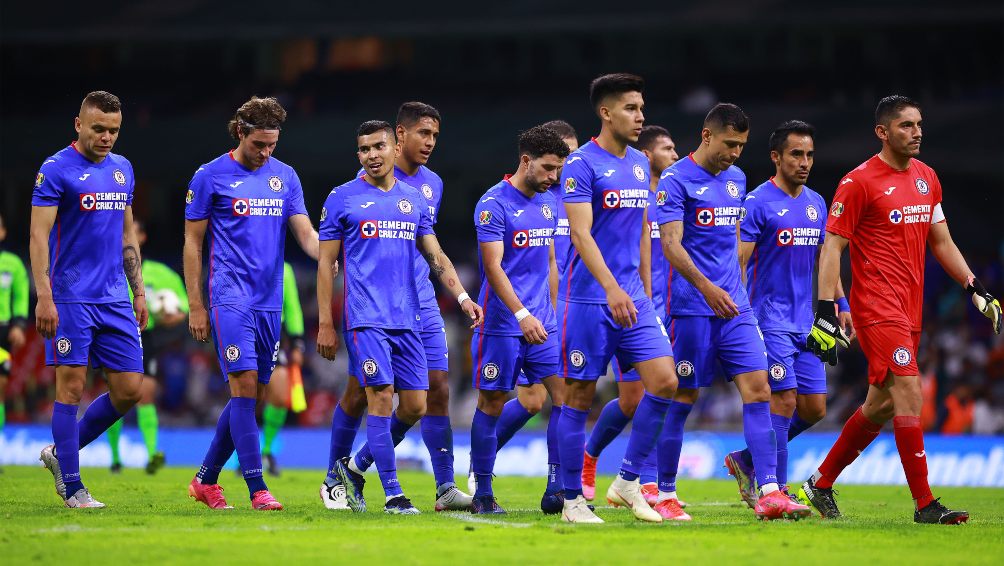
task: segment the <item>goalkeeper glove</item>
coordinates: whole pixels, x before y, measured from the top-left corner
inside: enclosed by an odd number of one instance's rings
[[[830,365],[837,365],[837,351],[836,346],[849,347],[850,341],[844,333],[837,319],[835,303],[831,300],[818,300],[815,320],[806,341],[806,347],[822,360]]]
[[[966,288],[971,294],[972,301],[976,308],[986,317],[990,320],[995,333],[1000,334],[1002,330],[1002,310],[999,301],[993,297],[979,281],[975,277],[971,277]]]

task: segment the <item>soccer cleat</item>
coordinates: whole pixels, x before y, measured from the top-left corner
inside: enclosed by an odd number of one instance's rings
[[[563,521],[571,523],[596,524],[601,524],[605,522],[596,515],[589,507],[583,496],[579,496],[572,500],[565,500],[563,504],[562,517]]]
[[[670,498],[657,503],[653,508],[664,520],[685,521],[693,520],[691,516],[683,510],[678,499]]]
[[[145,469],[147,474],[154,474],[165,465],[166,461],[164,453],[162,451],[158,451],[150,457]]]
[[[940,502],[940,498],[933,501],[923,508],[915,511],[914,520],[917,523],[932,524],[960,524],[968,521],[969,515],[968,511],[954,511],[947,508]]]
[[[494,496],[490,495],[474,496],[470,507],[471,514],[506,514],[505,510],[499,506]]]
[[[63,499],[66,500],[66,487],[64,482],[62,476],[58,460],[55,454],[55,450],[54,443],[42,448],[39,460],[53,475],[56,493]]]
[[[266,466],[266,471],[270,476],[279,477],[280,475],[280,470],[276,459],[273,454],[264,455]]]
[[[403,495],[394,497],[385,503],[384,512],[388,514],[405,515],[416,515],[421,513],[411,502],[408,498]]]
[[[123,467],[121,463],[119,462],[115,462],[110,465],[109,469],[110,473],[117,474],[121,473],[121,471]]]
[[[659,513],[653,510],[646,501],[640,490],[639,480],[627,481],[618,475],[609,488],[606,495],[607,502],[614,507],[624,506],[629,508],[638,520],[650,522],[661,522],[662,518]]]
[[[658,502],[659,491],[657,483],[646,483],[641,485],[641,492],[646,501],[649,505],[654,507]]]
[[[473,501],[471,496],[462,492],[454,485],[449,485],[437,498],[435,504],[435,511],[439,512],[450,510],[469,510]]]
[[[363,495],[365,480],[363,476],[353,471],[349,467],[349,457],[343,457],[336,462],[335,471],[337,477],[346,489],[346,498],[348,506],[355,512],[365,512],[367,509],[365,499]]]
[[[257,491],[253,494],[251,504],[253,509],[267,511],[276,511],[283,510],[283,505],[275,499],[267,489]]]
[[[330,510],[351,510],[347,502],[345,486],[339,481],[333,485],[329,485],[326,483],[322,483],[319,491],[320,497],[325,507]]]
[[[734,476],[737,482],[741,498],[751,509],[755,508],[758,499],[757,497],[754,476],[754,469],[750,466],[746,466],[743,462],[740,456],[740,451],[735,451],[730,453],[726,456],[724,464],[730,475]]]
[[[551,494],[546,493],[542,496],[540,504],[541,511],[545,514],[557,514],[561,512],[564,506],[564,491],[561,491]]]
[[[841,518],[841,514],[833,497],[835,493],[832,488],[822,488],[815,486],[814,479],[811,477],[803,483],[798,494],[799,499],[806,501],[819,512],[822,518],[827,519],[837,519]]]
[[[64,502],[67,508],[104,508],[106,505],[94,499],[86,488],[81,488],[72,496],[66,499]]]
[[[581,476],[581,480],[583,496],[587,501],[593,501],[595,498],[596,471],[597,459],[585,452],[584,455],[583,467]]]
[[[759,498],[754,509],[756,517],[761,520],[790,519],[796,521],[811,515],[811,508],[794,502],[790,499],[782,492],[778,490],[770,493]]]
[[[196,500],[205,504],[211,509],[234,509],[226,501],[223,492],[223,488],[218,484],[201,484],[197,478],[193,478],[188,487],[188,492],[190,496]]]

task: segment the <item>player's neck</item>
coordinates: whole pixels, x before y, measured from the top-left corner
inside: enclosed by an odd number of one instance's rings
[[[650,170],[650,192],[657,193],[657,187],[660,180],[660,177],[662,173],[661,171]]]
[[[80,145],[78,140],[71,143],[71,146],[82,156],[86,159],[92,162],[97,163],[101,163],[105,158],[105,156],[101,156],[89,153],[81,147],[81,143]]]
[[[230,152],[231,157],[240,165],[246,169],[253,172],[259,168],[257,167],[247,161],[242,152],[238,148]]]
[[[594,138],[596,142],[601,148],[617,157],[622,158],[627,154],[627,142],[617,139],[611,131],[604,126],[599,134]]]
[[[780,189],[789,196],[796,199],[802,192],[805,186],[801,184],[793,184],[787,181],[780,175],[777,174],[771,178],[772,182]]]
[[[523,166],[521,165],[514,174],[507,179],[509,183],[528,199],[533,197],[534,191],[530,189],[526,182],[526,172]]]
[[[387,192],[392,189],[396,181],[395,177],[392,173],[380,178],[372,177],[369,172],[366,172],[363,177],[364,181],[381,190]]]
[[[901,171],[908,170],[912,157],[900,155],[895,153],[886,146],[884,146],[878,155],[881,160],[894,169]]]
[[[705,145],[701,144],[691,155],[692,159],[703,169],[713,175],[717,175],[722,171],[717,168],[709,158],[705,149]]]
[[[409,162],[402,154],[395,161],[395,166],[408,176],[413,176],[417,174],[421,166],[421,164]]]

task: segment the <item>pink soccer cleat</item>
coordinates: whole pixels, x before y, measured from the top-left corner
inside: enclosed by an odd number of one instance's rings
[[[276,511],[283,510],[282,504],[275,499],[268,490],[259,490],[253,494],[252,501],[252,508],[256,510],[263,510],[267,511],[274,510]]]
[[[587,501],[591,501],[595,499],[596,479],[596,472],[597,458],[592,457],[588,453],[584,453],[584,459],[581,478],[583,496]]]
[[[188,487],[189,496],[203,503],[211,509],[233,509],[233,506],[228,505],[223,494],[223,488],[218,484],[203,484],[199,482],[197,478],[193,478]]]
[[[646,483],[641,485],[641,491],[645,500],[649,505],[654,507],[658,502],[659,489],[656,483]]]
[[[653,508],[664,520],[685,521],[689,521],[693,518],[683,510],[678,499],[670,498],[657,503]]]
[[[754,509],[757,518],[763,520],[786,519],[797,520],[807,517],[811,514],[811,509],[804,505],[794,502],[782,492],[778,490],[759,498]]]

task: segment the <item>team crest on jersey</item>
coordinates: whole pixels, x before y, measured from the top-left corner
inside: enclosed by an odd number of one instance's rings
[[[248,216],[250,212],[250,207],[248,203],[247,199],[232,199],[232,210],[234,216]]]
[[[577,186],[577,182],[572,176],[566,179],[564,185],[564,189],[566,193],[570,193],[574,192]]]
[[[94,210],[97,200],[93,193],[84,193],[79,196],[80,202],[80,210],[87,211]]]
[[[912,355],[908,349],[904,347],[898,347],[893,353],[893,360],[897,365],[901,366],[905,366],[909,365],[912,359]]]
[[[400,212],[404,214],[410,214],[413,209],[413,205],[409,200],[405,199],[398,200],[397,206]]]
[[[777,231],[776,237],[776,241],[778,246],[789,246],[793,244],[794,239],[792,231],[789,229],[781,229]]]
[[[190,204],[193,202],[194,198],[194,192],[190,189],[189,189],[186,194],[185,200],[186,204]]]
[[[786,369],[782,364],[775,363],[770,366],[769,370],[769,374],[771,378],[775,381],[781,381],[785,378],[786,374]]]
[[[378,365],[376,361],[372,359],[366,359],[362,364],[362,370],[365,376],[372,377],[377,374],[378,370]]]
[[[548,220],[553,220],[553,214],[551,209],[548,204],[543,204],[541,207],[541,212],[544,218]]]
[[[482,372],[483,376],[486,381],[493,381],[498,379],[500,372],[499,367],[494,363],[487,363],[483,368]]]
[[[276,176],[273,176],[268,179],[268,184],[270,189],[275,192],[280,192],[283,188],[283,183],[280,177]]]
[[[327,211],[326,207],[322,207],[322,209],[320,217],[320,222],[324,222],[326,220],[327,216]]]
[[[929,187],[926,181],[918,177],[915,182],[916,187],[919,194],[923,195],[927,195],[929,192]]]
[[[727,181],[726,185],[726,189],[729,195],[735,198],[739,198],[739,188],[737,184],[733,181]]]
[[[492,218],[492,214],[490,210],[482,210],[479,216],[479,224],[484,225],[489,224]]]
[[[810,221],[815,222],[818,220],[818,212],[813,205],[807,205],[806,209],[806,213],[807,217]]]
[[[830,210],[830,214],[834,217],[840,217],[844,210],[844,204],[836,200],[832,205]]]
[[[704,227],[713,226],[715,221],[714,208],[696,208],[696,225]]]
[[[66,355],[71,349],[71,344],[70,340],[64,337],[60,337],[55,343],[56,351],[61,355]]]
[[[516,231],[513,235],[513,239],[512,243],[514,248],[524,248],[528,247],[530,239],[527,231]]]
[[[585,363],[585,356],[581,351],[577,350],[572,350],[569,354],[569,360],[572,365],[577,368],[583,367]]]
[[[645,172],[643,168],[639,164],[635,164],[633,168],[633,173],[636,179],[641,182],[645,180]]]
[[[663,190],[659,190],[656,194],[656,204],[662,206],[668,199],[668,195],[667,191]]]
[[[428,184],[424,184],[421,186],[421,190],[424,197],[430,201],[433,197],[433,192],[432,187]]]
[[[619,208],[620,204],[620,192],[616,190],[609,190],[603,192],[603,209],[612,209]]]
[[[225,352],[225,357],[227,361],[232,363],[237,361],[240,357],[241,353],[239,348],[236,344],[231,344],[226,347]]]
[[[676,368],[678,376],[683,377],[688,377],[692,376],[694,372],[694,366],[690,361],[682,360],[678,362]]]
[[[898,209],[894,209],[890,211],[888,216],[891,223],[894,224],[899,224],[903,221],[903,216],[902,212]]]
[[[117,169],[113,173],[113,177],[116,183],[123,186],[126,184],[126,176],[121,170]]]
[[[376,221],[370,220],[365,220],[360,222],[360,230],[361,238],[366,239],[370,239],[378,237],[379,232]]]
[[[39,187],[43,184],[45,177],[45,175],[41,172],[39,172],[36,177],[35,186],[35,187]]]

